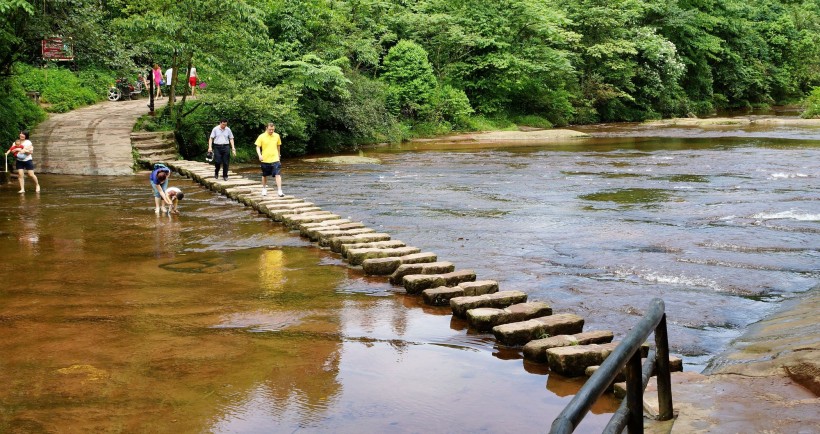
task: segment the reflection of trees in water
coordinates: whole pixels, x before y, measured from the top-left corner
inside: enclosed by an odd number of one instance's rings
[[[260,284],[263,292],[267,295],[271,295],[283,291],[285,278],[284,273],[284,251],[276,249],[269,249],[262,252],[260,256],[259,274]]]

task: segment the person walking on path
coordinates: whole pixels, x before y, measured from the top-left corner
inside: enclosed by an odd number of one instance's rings
[[[189,77],[190,95],[192,98],[195,97],[197,82],[197,71],[193,64],[192,63],[190,70]]]
[[[149,177],[150,182],[154,198],[155,206],[155,214],[159,215],[161,211],[166,212],[165,204],[172,206],[173,202],[166,192],[168,186],[171,170],[163,164],[157,164]]]
[[[29,131],[21,131],[19,137],[19,147],[13,146],[8,152],[14,152],[12,149],[16,149],[16,167],[18,174],[18,180],[20,188],[19,193],[25,193],[24,185],[25,183],[24,171],[35,182],[35,191],[39,193],[41,190],[38,179],[34,172],[33,151],[33,145],[29,138]]]
[[[155,89],[155,98],[157,99],[162,98],[161,86],[163,79],[162,72],[159,65],[155,63],[152,70],[153,78]]]
[[[281,150],[281,139],[278,133],[275,133],[275,123],[268,123],[266,131],[259,135],[255,142],[257,153],[261,163],[262,179],[262,196],[267,196],[267,177],[274,176],[278,191],[278,196],[283,198],[281,175],[281,164],[280,160]]]
[[[223,118],[218,125],[213,128],[210,135],[208,145],[208,152],[213,152],[214,156],[215,171],[214,174],[215,179],[219,179],[219,171],[221,165],[223,173],[223,180],[227,180],[228,176],[229,164],[231,152],[236,156],[234,137],[231,130],[227,125],[228,121]]]

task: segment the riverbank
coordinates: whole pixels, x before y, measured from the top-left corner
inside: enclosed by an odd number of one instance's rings
[[[671,429],[671,433],[698,433],[721,432],[741,433],[754,432],[789,433],[820,432],[820,358],[820,324],[817,320],[817,314],[820,310],[820,286],[805,294],[788,301],[777,312],[750,326],[742,336],[734,340],[725,352],[714,358],[703,374],[689,372],[673,374],[673,401],[677,417]],[[647,396],[652,400],[654,391],[649,389]]]

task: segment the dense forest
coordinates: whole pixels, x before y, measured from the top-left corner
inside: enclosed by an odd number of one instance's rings
[[[0,0],[0,134],[4,140],[44,118],[43,110],[24,95],[26,90],[38,90],[50,111],[65,110],[103,98],[114,77],[144,75],[153,63],[179,71],[174,90],[186,95],[184,72],[193,64],[207,86],[195,100],[181,97],[153,122],[176,129],[183,155],[192,159],[204,152],[206,133],[219,117],[227,117],[245,152],[268,120],[276,123],[290,155],[355,149],[358,145],[453,131],[508,127],[513,124],[543,127],[614,121],[635,121],[662,117],[705,115],[720,109],[752,107],[803,101],[820,83],[820,0],[229,0]],[[41,61],[41,39],[55,34],[72,41],[76,60],[70,65]]]

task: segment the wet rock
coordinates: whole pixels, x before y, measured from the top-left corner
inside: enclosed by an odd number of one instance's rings
[[[612,341],[614,334],[610,331],[590,331],[571,335],[559,335],[546,338],[533,340],[524,345],[523,350],[524,358],[530,360],[538,362],[547,362],[546,349],[568,346],[607,343]]]
[[[368,242],[387,241],[391,239],[390,234],[382,233],[370,232],[372,233],[349,235],[334,236],[330,239],[328,244],[331,250],[336,253],[341,253],[341,247],[345,244],[352,244]]]
[[[550,305],[544,302],[529,302],[523,303],[515,304],[503,309],[493,308],[480,308],[468,310],[466,314],[467,319],[471,326],[480,331],[487,331],[499,325],[523,321],[540,317],[552,315],[552,309]]]
[[[349,250],[360,249],[372,248],[381,249],[392,249],[397,248],[406,247],[405,243],[399,240],[388,240],[386,241],[381,241],[361,243],[349,244],[343,244],[342,247],[341,254],[343,258],[347,258]]]
[[[339,216],[328,211],[313,211],[313,212],[285,214],[281,216],[282,221],[287,227],[292,228],[303,222],[315,222],[334,219],[337,219]]]
[[[323,230],[317,231],[318,237],[318,244],[322,247],[329,247],[331,242],[334,237],[356,235],[370,233],[375,233],[374,229],[364,227],[366,228],[358,228],[339,230]]]
[[[319,229],[328,229],[332,227],[334,228],[340,225],[344,225],[352,223],[357,223],[347,219],[337,219],[333,220],[329,220],[321,222],[311,222],[303,223],[300,227],[300,235],[309,238],[309,232]],[[359,227],[364,227],[363,223],[358,223],[363,225]]]
[[[459,286],[451,287],[442,286],[434,288],[429,288],[422,291],[422,297],[425,303],[425,304],[433,306],[444,306],[449,305],[449,300],[456,297],[462,297],[464,294],[464,290]]]
[[[389,280],[392,285],[401,285],[403,281],[403,277],[407,275],[418,274],[437,274],[448,273],[454,271],[455,267],[452,262],[444,261],[439,262],[407,264],[402,264],[390,275]]]
[[[476,277],[474,270],[463,270],[442,274],[426,275],[422,274],[412,275],[407,275],[403,277],[403,286],[408,294],[418,294],[426,289],[441,286],[455,286],[463,282],[474,281]]]
[[[567,377],[575,377],[583,375],[587,367],[601,364],[617,346],[617,342],[602,344],[594,344],[558,347],[546,350],[547,358],[550,370]]]
[[[415,247],[399,247],[401,248],[385,249],[372,248],[358,249],[353,249],[348,251],[347,261],[351,265],[361,265],[364,260],[374,258],[397,257],[420,252],[420,249]]]
[[[287,215],[294,214],[293,208],[277,209],[273,209],[270,207],[264,208],[264,211],[260,206],[260,211],[269,216],[273,220],[278,222],[282,221],[283,216]],[[310,212],[323,211],[318,207],[312,206],[310,207],[298,208],[301,213],[306,213]]]
[[[394,272],[401,264],[406,263],[410,264],[414,263],[437,262],[437,254],[430,252],[424,252],[407,255],[397,258],[384,258],[366,259],[362,264],[364,272],[369,275],[388,275]]]
[[[313,241],[319,240],[321,233],[334,230],[340,231],[341,230],[346,230],[364,228],[364,224],[360,222],[350,222],[348,223],[342,223],[332,226],[325,226],[315,227],[304,229],[300,229],[300,232],[304,234]],[[315,221],[310,223],[304,223],[307,224],[317,224]]]
[[[465,318],[467,310],[485,307],[494,308],[504,308],[517,303],[523,303],[527,301],[527,294],[521,291],[500,291],[498,292],[475,296],[467,296],[452,298],[450,301],[450,305],[455,316]]]
[[[563,334],[575,334],[583,331],[584,319],[579,316],[574,314],[565,313],[532,319],[525,321],[495,326],[492,330],[497,340],[503,344],[512,346],[525,344],[530,341],[541,338]]]
[[[482,281],[464,282],[460,283],[458,286],[463,289],[463,296],[474,296],[488,294],[498,292],[499,286],[497,281],[491,280],[480,280]]]

